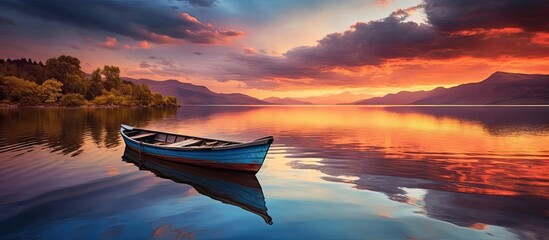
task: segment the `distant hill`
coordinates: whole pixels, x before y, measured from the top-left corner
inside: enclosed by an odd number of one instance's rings
[[[433,96],[443,92],[448,89],[441,87],[428,91],[418,91],[414,92],[408,91],[403,91],[396,93],[391,93],[386,95],[382,97],[376,97],[364,100],[358,101],[352,104],[378,105],[401,105],[412,104],[418,101],[427,97]]]
[[[371,95],[367,94],[355,94],[348,91],[347,91],[336,94],[329,94],[318,96],[307,97],[299,98],[293,98],[294,100],[301,101],[309,102],[313,104],[331,104],[348,103],[367,98],[371,97]]]
[[[140,79],[124,78],[124,80],[130,81],[139,84],[147,84],[151,90],[166,96],[173,96],[177,98],[178,104],[183,105],[259,105],[269,104],[269,103],[243,94],[237,93],[225,94],[213,92],[206,87],[187,83],[180,82],[176,80],[157,81],[148,79]]]
[[[262,99],[262,100],[273,104],[290,105],[311,105],[312,103],[304,101],[302,101],[286,97],[287,98],[270,97],[268,98]]]
[[[352,104],[375,105],[404,105],[408,104],[427,105],[531,105],[549,104],[549,75],[496,72],[482,82],[464,84],[446,89],[441,87],[428,91],[423,91],[411,92],[405,91],[394,94],[388,94],[383,97],[372,98],[355,102]]]

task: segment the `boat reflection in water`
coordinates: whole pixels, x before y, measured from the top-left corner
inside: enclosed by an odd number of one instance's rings
[[[130,148],[126,147],[122,159],[127,162],[133,163],[141,169],[151,171],[157,176],[162,178],[169,179],[175,182],[187,184],[195,188],[198,192],[211,198],[222,202],[228,204],[237,206],[245,210],[261,216],[267,224],[272,225],[272,218],[268,215],[265,200],[260,183],[254,175],[241,172],[235,172],[212,169],[160,160],[145,154],[142,154]]]

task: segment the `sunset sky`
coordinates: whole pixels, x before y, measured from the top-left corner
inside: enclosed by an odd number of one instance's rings
[[[52,1],[26,0],[1,0],[0,5],[0,58],[30,58],[41,61],[64,54],[79,58],[84,71],[89,72],[104,65],[115,65],[121,68],[123,76],[158,80],[173,79],[205,86],[217,92],[239,92],[260,98],[271,97],[303,97],[349,91],[355,93],[377,95],[404,90],[418,90],[480,81],[496,71],[549,74],[549,1],[545,0],[401,0],[350,0],[346,1],[326,0],[240,0],[87,1],[56,0]]]

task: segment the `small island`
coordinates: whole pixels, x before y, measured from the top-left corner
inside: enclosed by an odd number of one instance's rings
[[[178,106],[176,98],[172,96],[165,96],[151,91],[147,85],[134,83],[122,80],[119,67],[105,65],[102,69],[98,68],[88,75],[80,69],[80,59],[70,56],[62,55],[56,58],[50,58],[44,63],[23,58],[14,60],[8,59],[0,59],[0,106],[41,106],[78,107],[82,106],[99,107],[174,107]]]

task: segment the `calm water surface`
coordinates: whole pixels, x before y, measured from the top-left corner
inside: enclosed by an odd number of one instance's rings
[[[122,109],[0,109],[0,239],[279,239],[283,238],[380,239],[549,239],[549,107],[357,107],[351,106],[269,107],[218,107],[183,107],[176,110]],[[151,162],[144,165],[133,162],[134,158],[127,154],[118,130],[121,123],[142,127],[194,135],[245,141],[271,135],[276,138],[257,177],[234,177],[188,169],[173,171],[164,165]]]

